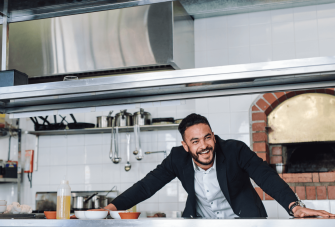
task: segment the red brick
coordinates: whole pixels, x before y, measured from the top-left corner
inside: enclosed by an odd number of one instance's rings
[[[276,100],[275,102],[271,103],[272,110],[273,109],[275,109],[279,104],[280,103]]]
[[[302,200],[306,199],[305,190],[305,186],[296,186],[296,193],[298,196],[300,200]]]
[[[307,201],[308,200],[316,200],[316,193],[315,186],[306,186]]]
[[[282,155],[282,147],[280,146],[275,146],[277,147],[272,147],[272,155]]]
[[[267,117],[266,114],[262,113],[252,113],[252,121],[265,121],[265,122],[267,121]]]
[[[335,199],[335,186],[328,186],[328,199]]]
[[[268,153],[257,153],[257,156],[261,158],[261,160],[262,158],[264,162],[265,161],[269,163],[269,157]]]
[[[329,88],[325,89],[325,91],[327,94],[334,95],[334,88]]]
[[[267,142],[267,134],[264,132],[256,132],[258,133],[253,133],[252,135],[254,143],[255,142],[263,142],[263,141]]]
[[[294,193],[295,191],[295,187],[294,186],[290,186],[291,189]]]
[[[317,186],[317,199],[319,200],[323,200],[327,199],[327,197],[326,186]]]
[[[315,92],[318,93],[325,93],[325,89],[316,89]]]
[[[278,93],[274,93],[277,98],[277,99],[280,103],[286,100],[287,98],[284,92],[276,92]]]
[[[265,131],[266,124],[265,122],[261,122],[259,123],[253,123],[252,126],[252,131]]]
[[[272,164],[282,163],[283,162],[282,157],[283,156],[273,156],[269,159],[271,159],[270,162]]]
[[[295,96],[297,94],[293,91],[289,91],[291,92],[285,92],[287,99],[288,99]]]
[[[283,180],[288,183],[292,183],[305,182],[312,182],[312,174],[310,173],[286,173],[284,174],[283,175]]]
[[[260,187],[256,187],[255,189],[261,200],[264,200],[263,191]]]
[[[272,106],[272,104],[276,102],[276,103],[280,103],[276,100],[278,99],[271,93],[267,93],[263,95],[264,99],[266,99],[271,106]]]
[[[319,173],[312,173],[313,182],[319,182]]]
[[[322,172],[324,173],[319,173],[319,176],[320,182],[335,182],[335,172]]]
[[[314,89],[310,89],[312,90],[305,90],[305,93],[315,93],[317,91]]]
[[[256,103],[259,108],[265,112],[268,108],[270,108],[269,104],[264,101],[263,99],[259,99]]]
[[[306,93],[305,90],[301,90],[299,91],[295,91],[295,94],[298,95],[305,93]]]
[[[252,107],[252,111],[260,111],[260,110],[257,106],[253,105]]]
[[[253,143],[253,151],[256,152],[268,152],[268,145],[266,143],[262,142],[258,143]]]
[[[265,200],[274,200],[272,197],[265,193]]]

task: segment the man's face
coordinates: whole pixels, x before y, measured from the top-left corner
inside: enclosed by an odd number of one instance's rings
[[[184,134],[184,141],[181,142],[185,150],[191,154],[194,160],[199,167],[203,166],[205,167],[213,164],[214,158],[214,149],[216,141],[213,133],[210,128],[207,124],[200,123],[187,128]]]

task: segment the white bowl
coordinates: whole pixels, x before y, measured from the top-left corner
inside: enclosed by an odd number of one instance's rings
[[[0,208],[0,213],[2,213],[6,211],[7,207],[8,206],[5,206],[1,205]]]
[[[7,205],[7,201],[3,200],[0,200],[0,206],[6,206]]]
[[[124,210],[120,210],[122,211],[110,211],[110,216],[114,219],[121,219],[120,215],[118,214],[121,212],[127,212]]]
[[[79,219],[86,219],[85,212],[87,211],[75,211],[75,216]]]
[[[108,213],[108,211],[85,211],[85,215],[87,219],[103,219],[107,217]]]

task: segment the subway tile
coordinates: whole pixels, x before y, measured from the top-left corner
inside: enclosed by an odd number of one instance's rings
[[[265,44],[267,45],[258,45],[250,46],[250,62],[253,63],[263,62],[267,62],[272,60],[272,49],[270,44]]]
[[[312,6],[298,7],[293,8],[294,14],[294,21],[300,21],[313,20],[317,18],[317,6],[313,5]]]
[[[261,24],[271,23],[271,11],[264,11],[260,12],[255,12],[249,13],[249,23],[250,25]]]
[[[334,214],[335,212],[335,200],[329,200],[330,210],[329,212]]]
[[[85,143],[85,135],[68,135],[67,138],[67,146],[83,146]]]
[[[232,112],[230,118],[230,133],[234,134],[243,133],[249,133],[249,112]]]
[[[295,44],[296,50],[296,54],[299,59],[299,56],[304,57],[302,56],[309,57],[318,57],[319,55],[319,46],[318,41],[316,38],[315,40],[311,40],[305,41],[296,42],[296,46]]]
[[[178,203],[178,211],[184,211],[184,210],[186,206],[186,205],[183,201],[182,203]]]
[[[230,134],[214,134],[217,135],[222,139],[225,140],[232,139]]]
[[[295,36],[295,40],[298,44],[299,41],[310,40],[316,40],[318,37],[318,31],[317,24],[317,20],[309,20],[305,21],[299,21],[295,22],[294,26]]]
[[[159,210],[160,212],[173,211],[178,211],[178,203],[159,203]]]
[[[333,39],[320,39],[319,42],[319,55],[320,57],[325,56],[331,56],[335,55],[335,38]]]
[[[212,97],[207,99],[208,101],[208,113],[217,113],[226,112],[230,112],[230,107],[229,98],[228,96],[226,97]]]
[[[318,33],[319,39],[328,39],[335,38],[335,17],[331,17],[333,18],[324,18],[318,19]]]
[[[72,183],[73,184],[85,184],[85,165],[75,165],[73,166],[68,166],[67,169],[68,172],[67,177],[69,181],[70,187]]]
[[[87,123],[91,123],[96,124],[97,120],[97,117],[102,115],[102,112],[87,112],[89,113],[85,113],[85,122]],[[78,119],[77,122],[79,122]]]
[[[335,17],[334,14],[335,16],[335,3],[330,3],[332,4],[320,4],[316,6],[317,8],[317,17],[320,18],[330,18]]]
[[[199,68],[208,67],[207,64],[207,56],[206,51],[196,51],[195,54],[195,68]]]
[[[177,203],[178,201],[178,189],[177,182],[171,182],[167,184],[163,187],[163,188],[158,191],[159,198],[159,202],[162,203],[170,203],[174,202]]]
[[[195,19],[194,22],[194,30],[201,31],[205,31],[206,29],[207,22],[207,18],[201,18],[199,19]]]
[[[278,203],[277,202],[278,217],[279,219],[284,218],[292,218],[284,208]]]
[[[119,164],[115,164],[111,162],[108,164],[103,164],[102,166],[102,170],[104,174],[104,183],[119,183],[121,180],[121,171],[125,170],[122,168],[124,167]]]
[[[250,146],[250,134],[231,134],[230,137],[232,139],[238,140],[244,142],[249,148]]]
[[[157,136],[157,141],[160,142],[164,142],[171,141],[175,142],[176,140],[176,130],[166,130],[162,131],[158,131]]]
[[[85,184],[99,184],[103,183],[103,180],[105,175],[103,171],[102,165],[100,164],[96,165],[85,165]],[[79,183],[81,183],[80,181]]]
[[[330,212],[331,207],[330,206],[330,200],[303,200],[302,200],[304,204],[305,202],[306,207],[310,208],[311,209],[320,210],[324,210],[328,212]]]
[[[156,163],[150,163],[142,164],[142,162],[139,166],[139,179],[143,179],[147,174],[155,169],[156,169],[157,165]]]
[[[212,67],[228,65],[229,63],[228,53],[228,49],[219,49],[217,50],[210,50],[206,52],[207,55],[206,62],[207,60],[206,67]]]
[[[220,29],[226,28],[228,24],[227,21],[227,17],[225,16],[216,16],[218,17],[213,17],[205,18],[204,20],[206,25],[205,25],[207,30]],[[196,25],[198,26],[200,27],[200,24]],[[195,25],[195,29],[197,29],[197,28]],[[198,19],[194,20],[197,21]],[[203,27],[202,25],[201,29]]]
[[[230,113],[216,113],[214,114],[208,114],[208,120],[212,128],[212,131],[216,134],[229,134],[230,132]]]
[[[175,118],[176,116],[177,110],[176,112],[177,106],[162,106],[158,108],[158,110],[157,117],[160,118],[164,118],[171,117]]]
[[[247,14],[237,14],[233,15],[225,16],[227,17],[228,27],[245,26],[249,24],[249,15]]]
[[[89,145],[85,146],[85,164],[98,164],[102,162],[102,145]]]
[[[71,147],[67,147],[67,154],[66,152],[67,158],[67,164],[70,165],[76,165],[85,164],[85,156],[86,158],[85,150],[85,146],[69,146]]]
[[[250,28],[250,45],[269,44],[271,44],[271,24],[257,24],[255,25],[251,25]]]
[[[207,38],[206,32],[199,30],[195,30],[194,33],[195,50],[196,52],[199,51],[205,51],[206,49],[206,36]]]
[[[206,33],[206,50],[212,50],[223,49],[228,47],[228,34],[227,29],[211,29],[213,30],[208,30],[204,33]]]
[[[237,47],[249,45],[249,26],[241,26],[239,27],[232,27],[228,28],[228,46],[229,48],[233,47]]]
[[[278,218],[278,205],[277,201],[273,200],[274,201],[262,201],[263,203],[268,216],[268,218]]]
[[[50,136],[40,136],[39,139],[39,146],[40,148],[45,147],[50,147]]]
[[[43,166],[48,166],[50,163],[50,155],[49,148],[47,147],[39,147],[37,161],[38,159],[38,167]]]
[[[59,135],[55,136],[50,136],[49,141],[50,144],[48,145],[51,147],[62,147],[67,146],[67,137],[66,135],[62,135],[58,136]]]
[[[276,23],[291,22],[293,21],[293,8],[290,8],[286,9],[282,9],[274,10],[270,11],[271,15],[272,23]]]
[[[229,64],[246,64],[250,63],[250,53],[249,46],[242,46],[244,47],[239,47],[229,48]]]
[[[230,108],[231,112],[245,111],[249,111],[251,104],[252,104],[251,95],[240,95],[238,96],[230,96]]]
[[[100,145],[102,144],[103,136],[100,134],[85,134],[85,145]]]
[[[130,164],[132,165],[132,166],[130,171],[126,172],[123,165],[119,168],[121,168],[120,173],[121,171],[121,183],[135,183],[140,179],[139,176],[139,162],[134,162]]]
[[[195,99],[195,111],[197,114],[208,113],[209,111],[208,102],[208,98],[197,98],[199,99]]]
[[[47,185],[51,182],[50,181],[49,173],[50,175],[49,166],[39,166],[37,171],[34,171],[32,181],[33,185]],[[28,184],[29,186],[29,182],[25,182]]]
[[[158,151],[157,146],[157,145],[156,141],[154,141],[150,143],[142,143],[142,150],[144,154],[143,162],[148,162],[148,164],[153,162],[157,162],[159,156],[160,158],[161,154],[159,153],[145,154],[145,152],[156,151]],[[134,154],[133,156],[135,157]]]
[[[50,148],[49,149],[49,156],[50,158],[49,165],[55,166],[60,165],[66,165],[67,163],[67,148],[65,147],[52,147]]]
[[[138,205],[140,205],[140,209],[139,211],[144,213],[145,215],[146,218],[149,213],[149,215],[153,212],[159,212],[159,203],[155,202],[143,202]]]
[[[50,166],[50,184],[55,184],[59,185],[64,178],[67,179],[67,166],[63,165],[58,165],[56,166]]]
[[[287,60],[294,59],[295,57],[295,44],[292,42],[288,42],[290,43],[282,43],[274,44],[272,47],[273,60],[277,61],[278,60]]]
[[[284,23],[276,23],[272,24],[272,41],[274,44],[277,43],[294,42],[294,26],[293,22],[286,22]]]
[[[85,191],[85,184],[73,184],[70,182],[69,182],[71,189],[72,193],[74,191]]]

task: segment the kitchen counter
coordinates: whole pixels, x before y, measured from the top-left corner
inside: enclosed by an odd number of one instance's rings
[[[51,227],[55,226],[70,227],[92,227],[97,226],[102,227],[106,226],[121,227],[125,226],[140,227],[151,227],[155,226],[164,227],[202,227],[206,226],[215,227],[243,227],[247,226],[260,227],[276,226],[295,227],[297,226],[310,227],[320,226],[325,227],[331,227],[335,226],[335,219],[319,219],[315,218],[311,219],[181,219],[174,219],[159,218],[155,219],[122,220],[82,220],[46,220],[22,219],[0,220],[0,227],[33,227]]]

